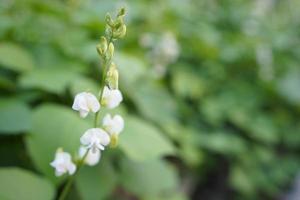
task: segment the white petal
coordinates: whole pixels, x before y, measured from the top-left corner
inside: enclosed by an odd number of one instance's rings
[[[94,153],[90,150],[88,154],[85,159],[85,163],[90,166],[92,166],[96,165],[99,161],[101,156],[101,152],[100,150],[96,150]],[[84,147],[80,147],[79,154],[80,157],[82,158],[85,154],[87,150],[88,149]]]
[[[75,173],[76,169],[76,165],[75,164],[71,162],[72,163],[69,163],[68,167],[67,165],[68,172],[71,176],[72,175]]]
[[[106,86],[104,86],[103,93],[103,98],[107,98],[110,92],[109,88]]]
[[[98,112],[100,108],[100,104],[98,100],[93,94],[89,93],[88,94],[86,97],[87,103],[90,110],[95,113],[96,112]]]
[[[100,139],[100,143],[105,146],[109,144],[110,142],[110,138],[107,132],[106,133],[103,129],[97,128],[98,130],[97,129],[98,133],[97,131],[98,136]]]
[[[111,90],[111,92],[108,98],[107,103],[107,107],[111,109],[117,107],[123,99],[122,96],[121,92],[118,90]]]
[[[105,117],[104,117],[102,122],[103,126],[110,126],[112,119],[111,115],[110,114],[106,114]]]
[[[80,117],[85,118],[88,114],[89,112],[85,110],[79,110],[80,116]]]
[[[84,92],[77,94],[75,97],[74,102],[72,107],[73,109],[78,111],[79,110],[84,110],[88,111],[88,107],[86,101],[86,97],[87,93],[85,92]]]
[[[118,134],[122,131],[123,131],[124,127],[124,122],[123,118],[119,115],[115,115],[113,119],[113,120],[115,124],[115,133]]]

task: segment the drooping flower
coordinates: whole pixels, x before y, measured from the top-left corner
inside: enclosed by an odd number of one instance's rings
[[[76,170],[76,166],[72,161],[71,155],[69,153],[65,152],[60,148],[56,151],[55,158],[50,164],[51,166],[55,168],[55,174],[56,176],[60,176],[68,172],[70,176],[71,175],[74,174]]]
[[[78,94],[75,96],[74,102],[72,106],[72,109],[79,111],[81,117],[83,118],[87,116],[89,112],[98,112],[100,108],[100,104],[98,100],[92,93],[87,92],[83,92]]]
[[[117,107],[123,99],[122,95],[120,91],[121,90],[115,89],[110,89],[106,86],[105,85],[103,92],[102,101],[101,99],[101,104],[111,109]]]
[[[102,125],[103,123],[103,128],[111,135],[117,134],[116,135],[120,134],[120,133],[124,128],[124,122],[123,118],[119,115],[116,115],[112,117],[110,114],[107,114],[103,119]]]
[[[84,161],[87,165],[92,166],[96,165],[100,160],[101,156],[101,151],[98,149],[97,148],[95,152],[94,152],[90,150],[87,155]],[[83,157],[86,153],[88,149],[85,147],[81,146],[79,150],[79,157],[82,158],[83,158]]]
[[[82,145],[88,149],[92,149],[90,150],[95,154],[98,149],[100,150],[104,150],[105,148],[104,146],[108,145],[110,142],[110,138],[109,136],[103,129],[99,128],[93,128],[89,129],[81,136],[80,141]]]

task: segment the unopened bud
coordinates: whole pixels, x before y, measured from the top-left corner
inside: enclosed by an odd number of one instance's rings
[[[120,9],[117,15],[119,17],[120,16],[124,16],[126,11],[124,7]]]
[[[113,134],[112,136],[111,134],[111,138],[110,147],[112,148],[116,148],[118,145],[118,135],[117,134]]]
[[[113,43],[110,43],[108,47],[108,52],[107,50],[106,58],[109,60],[113,57],[114,53],[114,47]]]
[[[106,52],[108,47],[106,38],[103,36],[102,36],[100,40],[100,44],[97,45],[97,50],[99,54],[100,55],[102,56]]]
[[[119,73],[117,69],[115,64],[113,63],[112,62],[108,70],[106,78],[106,81],[110,89],[118,89]]]
[[[118,28],[120,29],[118,29],[114,32],[113,33],[113,37],[116,38],[123,38],[126,34],[126,26],[124,23],[123,25]]]
[[[114,23],[109,13],[107,13],[105,19],[106,23],[110,26],[113,26]]]

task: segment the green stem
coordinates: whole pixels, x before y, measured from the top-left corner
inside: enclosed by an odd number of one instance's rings
[[[66,197],[69,192],[74,181],[75,176],[76,176],[83,164],[86,157],[87,157],[88,153],[90,150],[89,148],[84,155],[80,161],[79,159],[79,163],[78,161],[76,172],[71,176],[70,176],[59,197],[58,200],[65,200]]]
[[[101,101],[103,93],[103,92],[105,85],[105,78],[107,69],[109,66],[111,62],[111,58],[110,60],[105,60],[104,58],[103,71],[101,83],[101,87],[102,87],[99,93],[98,99],[101,105]],[[97,124],[99,116],[99,112],[100,111],[96,112],[94,120],[94,128],[98,127],[97,126]],[[108,43],[109,45],[111,41],[112,43],[112,37],[111,35],[108,41]]]

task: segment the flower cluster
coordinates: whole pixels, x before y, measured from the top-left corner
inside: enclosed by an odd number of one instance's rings
[[[104,107],[109,109],[113,109],[119,106],[123,99],[122,94],[118,88],[118,83],[119,73],[116,65],[112,61],[114,53],[114,41],[125,36],[126,32],[126,26],[124,22],[125,9],[121,9],[118,14],[115,20],[112,19],[109,14],[106,17],[106,21],[107,25],[106,30],[106,36],[101,37],[100,42],[97,46],[97,51],[101,58],[103,69],[102,86],[98,97],[89,92],[82,92],[76,95],[72,107],[72,109],[79,112],[80,117],[85,118],[91,113],[95,114],[94,127],[89,129],[84,132],[80,139],[81,146],[78,151],[77,159],[73,163],[71,155],[60,148],[57,150],[54,161],[49,164],[55,168],[55,175],[60,176],[66,173],[73,175],[83,163],[92,166],[97,164],[101,157],[101,151],[105,150],[106,146],[116,147],[119,135],[122,131],[124,127],[124,119],[119,115],[112,115],[108,113],[104,116],[101,127],[99,126],[98,118],[100,110]]]
[[[168,31],[167,31],[158,36],[154,34],[150,33],[145,33],[141,35],[140,41],[139,41],[141,46],[151,51],[148,53],[148,57],[149,57],[153,66],[153,72],[156,78],[161,78],[166,74],[168,65],[174,63],[178,59],[180,52],[180,47],[177,41],[175,36],[172,32]]]

